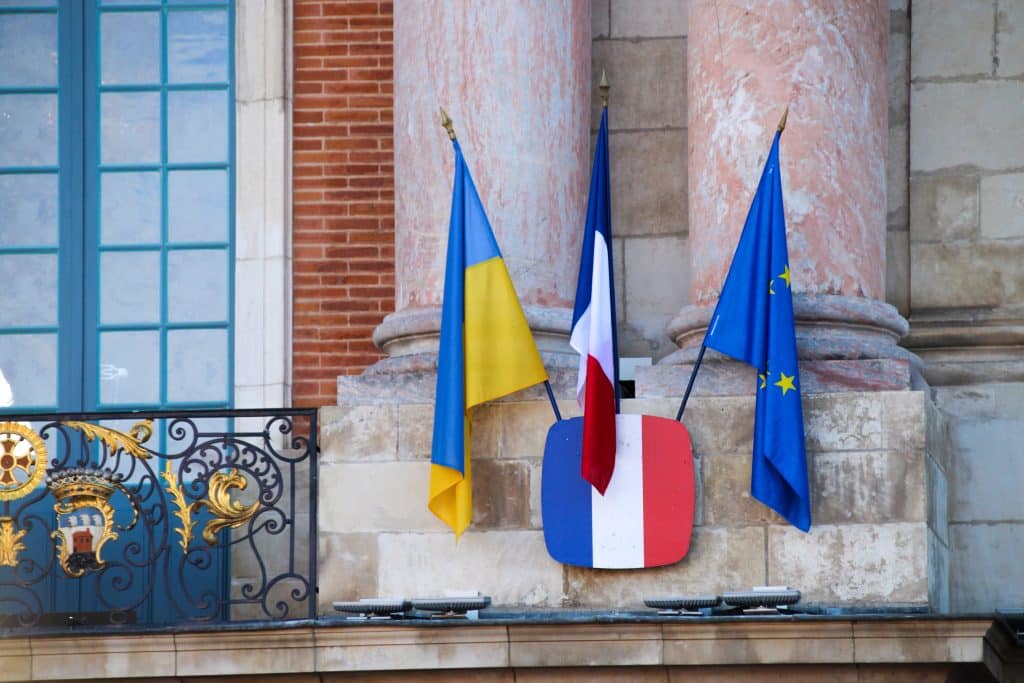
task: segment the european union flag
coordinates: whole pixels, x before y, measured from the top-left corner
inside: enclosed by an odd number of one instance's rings
[[[775,137],[729,271],[704,341],[705,345],[755,367],[758,371],[751,490],[754,497],[773,509],[798,528],[806,532],[811,526],[810,503],[795,335],[790,270],[787,251],[779,161],[780,130]]]

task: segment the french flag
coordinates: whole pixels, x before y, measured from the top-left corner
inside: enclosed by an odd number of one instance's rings
[[[576,397],[584,411],[583,426],[581,475],[603,495],[607,489],[616,465],[616,416],[618,405],[618,359],[611,251],[611,235],[607,106],[602,113],[593,166],[583,244],[570,339],[570,345],[581,355]]]
[[[694,471],[690,437],[682,423],[662,417],[629,414],[616,416],[617,458],[615,477],[602,496],[580,476],[582,418],[559,421],[549,431],[545,450],[541,491],[545,541],[549,553],[556,561],[577,566],[610,569],[655,567],[679,562],[689,549],[694,508]]]

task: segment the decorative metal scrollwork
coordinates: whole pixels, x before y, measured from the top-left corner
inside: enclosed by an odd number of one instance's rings
[[[25,550],[25,546],[21,540],[25,535],[27,531],[17,529],[14,520],[9,517],[0,517],[0,566],[16,567],[18,562],[18,556],[21,551]]]
[[[81,421],[64,421],[64,425],[82,432],[90,441],[98,439],[114,452],[122,449],[126,452],[138,458],[145,459],[150,458],[150,453],[142,445],[152,436],[152,420],[146,419],[135,424],[127,433],[103,426]]]
[[[45,476],[47,463],[47,449],[39,435],[28,425],[15,422],[1,422],[0,427],[0,500],[15,500],[26,496],[41,483]]]

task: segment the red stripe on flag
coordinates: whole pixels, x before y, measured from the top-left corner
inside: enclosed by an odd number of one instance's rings
[[[694,508],[694,477],[691,442],[687,430],[680,422],[643,416],[643,440],[644,566],[658,566],[675,563],[685,556],[689,546]]]
[[[610,379],[605,374],[598,360],[592,355],[588,355],[584,407],[584,417],[581,472],[583,479],[589,482],[603,495],[611,479],[614,470],[616,449],[615,412],[615,393]]]

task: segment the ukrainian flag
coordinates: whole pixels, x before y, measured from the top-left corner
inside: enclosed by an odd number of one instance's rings
[[[442,311],[428,508],[460,536],[470,523],[472,510],[470,454],[470,408],[544,381],[547,376],[507,270],[457,140],[453,140],[455,155],[455,169]]]

